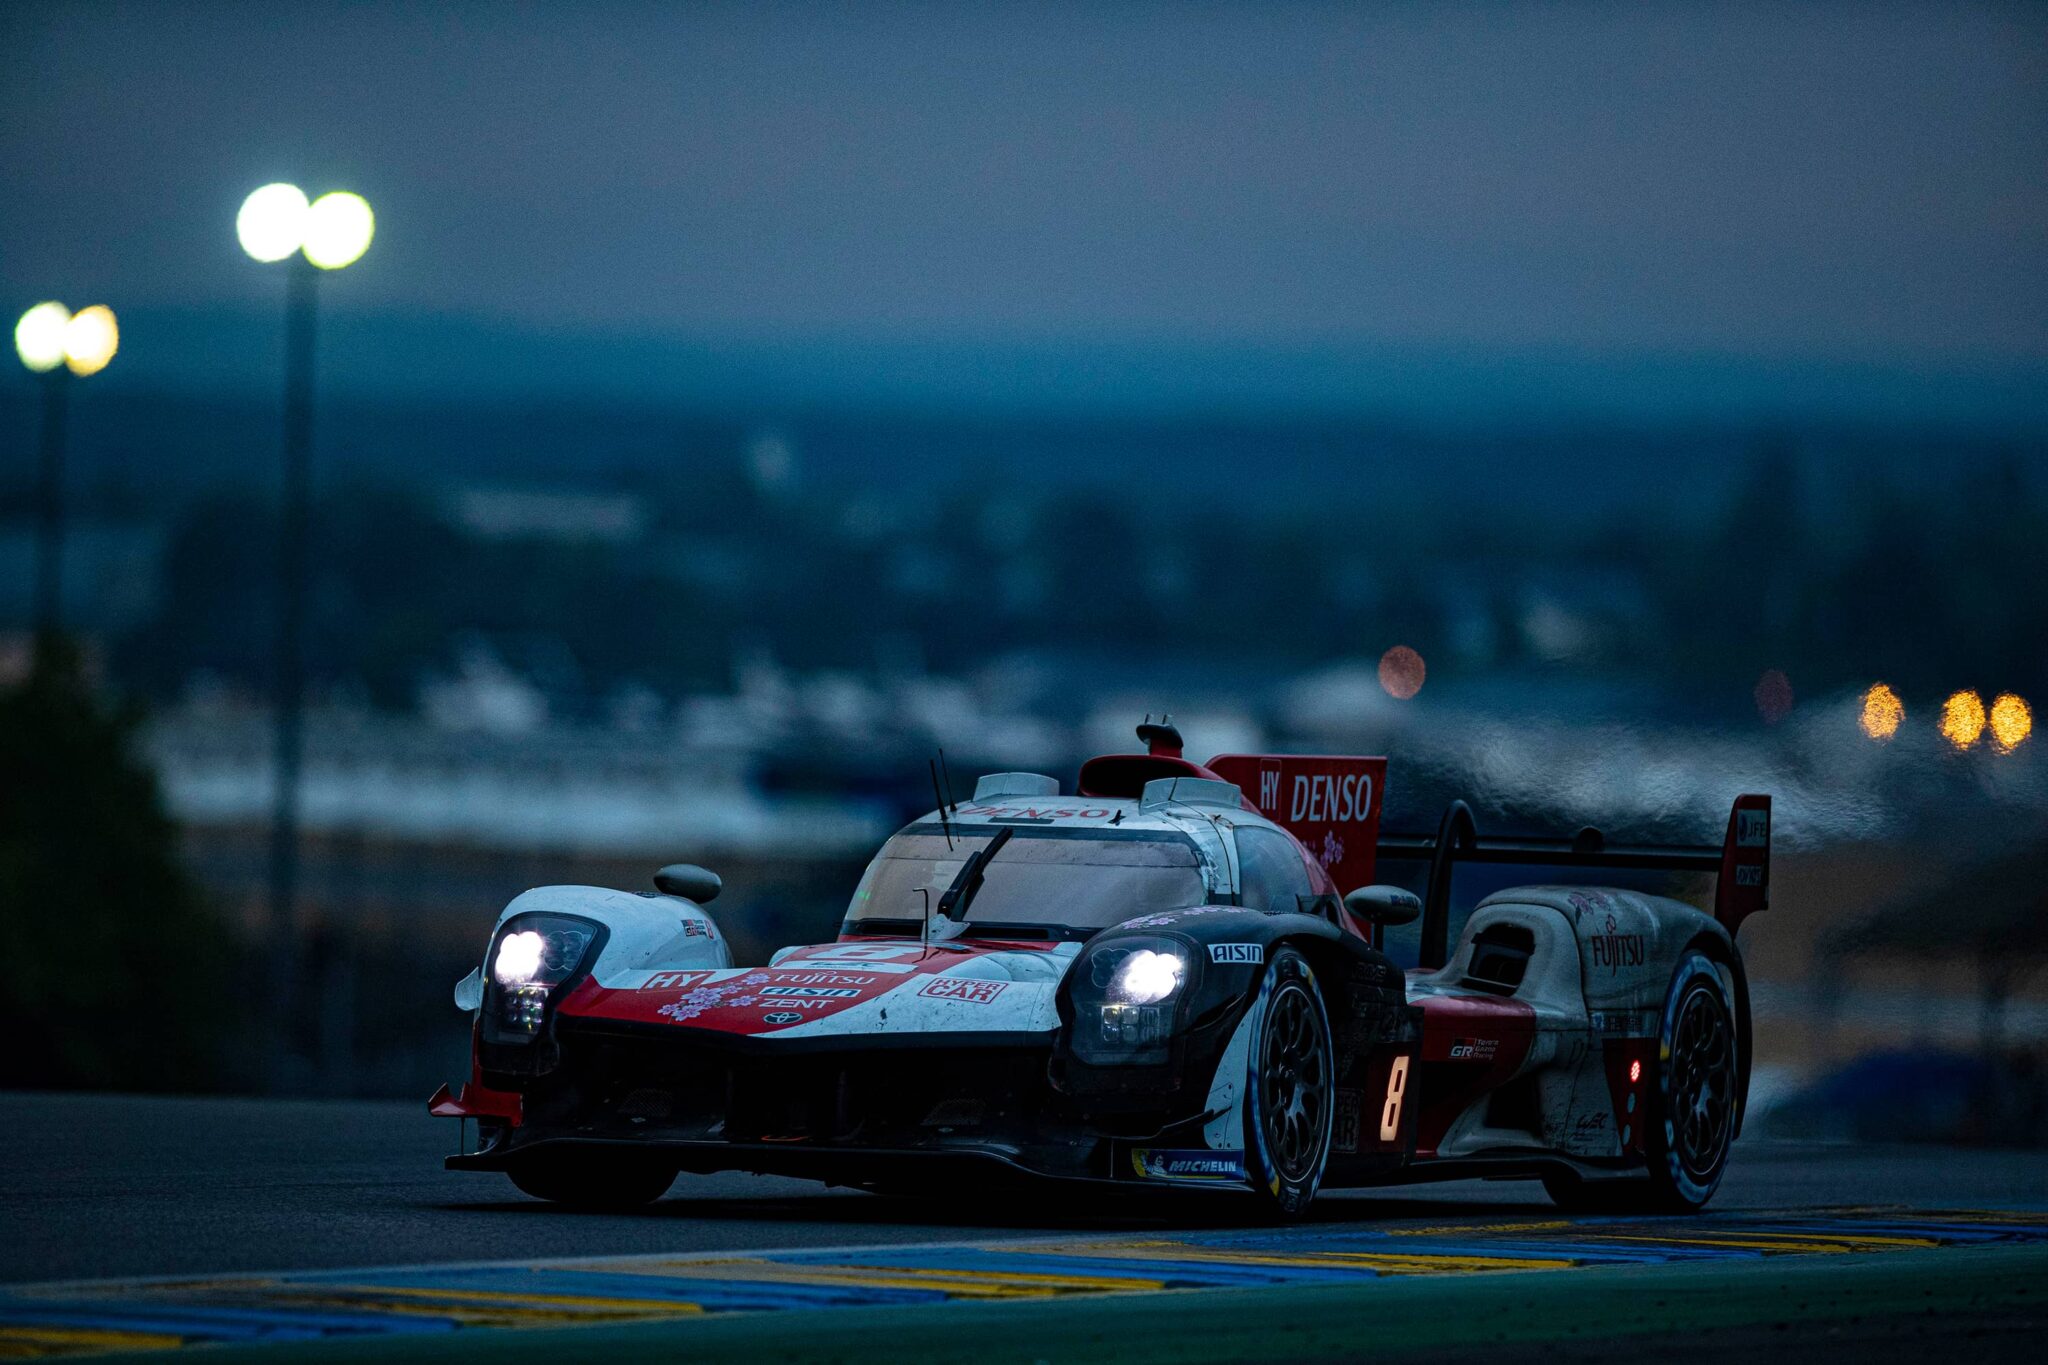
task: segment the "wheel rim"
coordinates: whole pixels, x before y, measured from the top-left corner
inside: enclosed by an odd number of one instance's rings
[[[1319,1161],[1330,1102],[1330,1071],[1327,1043],[1320,1028],[1314,1000],[1298,983],[1289,982],[1278,989],[1271,999],[1265,1022],[1260,1076],[1261,1128],[1270,1158],[1280,1178],[1293,1184],[1311,1178]]]
[[[1687,1175],[1702,1183],[1712,1178],[1724,1156],[1731,1134],[1734,1091],[1734,1058],[1728,1013],[1714,990],[1699,986],[1683,1001],[1674,1033],[1670,1068],[1670,1119],[1673,1126],[1673,1149]]]

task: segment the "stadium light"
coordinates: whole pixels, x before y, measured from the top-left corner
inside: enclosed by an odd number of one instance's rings
[[[1981,698],[1975,691],[1963,690],[1954,693],[1944,702],[1939,722],[1939,729],[1944,738],[1959,751],[1966,750],[1973,746],[1983,734],[1987,723],[1987,711]]]
[[[14,341],[18,357],[27,369],[38,374],[49,373],[65,362],[64,334],[71,319],[70,311],[62,303],[47,301],[34,305],[22,314],[14,330]]]
[[[117,320],[112,310],[104,305],[92,305],[71,316],[63,332],[64,364],[72,374],[82,377],[93,375],[104,369],[118,350],[119,333]]]
[[[1880,743],[1888,741],[1896,735],[1904,719],[1904,706],[1897,693],[1887,684],[1881,682],[1873,684],[1864,694],[1858,724],[1865,736]]]
[[[237,238],[246,254],[260,263],[277,263],[298,254],[322,270],[339,270],[363,257],[374,237],[375,217],[366,199],[350,191],[332,191],[312,200],[296,185],[276,183],[260,187],[245,198],[236,220]]]
[[[2002,693],[1994,701],[1987,716],[1995,748],[2001,753],[2009,753],[2024,743],[2031,733],[2033,720],[2030,706],[2023,698],[2013,693]]]
[[[314,201],[307,212],[302,250],[307,259],[323,270],[337,270],[352,264],[366,252],[374,234],[374,216],[367,202],[361,196],[348,192],[331,192]]]
[[[282,182],[263,185],[246,196],[236,217],[236,236],[243,250],[258,263],[286,265],[286,358],[284,386],[283,494],[278,567],[280,584],[275,666],[276,719],[269,880],[272,1039],[288,1037],[297,983],[296,890],[298,877],[299,793],[303,749],[304,621],[308,568],[306,550],[311,517],[310,476],[318,277],[351,265],[365,254],[375,233],[375,217],[363,196],[347,191],[328,192],[311,201],[300,187]],[[281,1078],[284,1056],[273,1057]]]
[[[63,471],[71,376],[88,377],[106,368],[118,349],[119,335],[115,314],[106,305],[93,305],[74,314],[61,302],[43,301],[26,310],[18,320],[13,335],[18,358],[29,371],[43,377],[43,403],[37,489],[38,523],[34,594],[35,666],[39,671],[51,661],[51,650],[61,627],[61,585],[63,525]]]

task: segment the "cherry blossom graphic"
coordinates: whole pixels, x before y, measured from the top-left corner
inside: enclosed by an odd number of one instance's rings
[[[1325,831],[1321,847],[1317,854],[1318,859],[1326,869],[1336,866],[1344,859],[1345,847],[1342,841],[1338,839],[1334,831]]]

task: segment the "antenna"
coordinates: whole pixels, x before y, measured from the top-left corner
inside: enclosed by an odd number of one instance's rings
[[[949,852],[953,850],[953,842],[951,837],[947,806],[940,789],[937,765],[935,760],[928,760],[935,797],[938,801],[938,810],[948,846]]]
[[[1173,725],[1170,713],[1162,713],[1159,721],[1155,723],[1148,711],[1145,721],[1138,726],[1136,732],[1140,741],[1146,744],[1150,755],[1177,758],[1183,757],[1184,741],[1178,728]]]
[[[938,750],[938,761],[943,779],[946,802],[955,814],[958,810],[958,801],[953,798],[949,771],[942,746]]]

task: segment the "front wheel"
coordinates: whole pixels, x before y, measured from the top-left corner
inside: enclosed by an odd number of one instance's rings
[[[529,1196],[574,1209],[599,1212],[622,1212],[640,1208],[661,1198],[675,1181],[675,1170],[634,1161],[598,1158],[586,1153],[561,1153],[544,1156],[538,1155],[510,1168],[507,1173],[515,1187]]]
[[[1323,1175],[1332,1139],[1334,1107],[1334,1052],[1327,1014],[1318,983],[1306,959],[1293,949],[1283,948],[1273,954],[1263,983],[1259,1032],[1248,1061],[1246,1123],[1246,1173],[1250,1185],[1270,1213],[1286,1218],[1300,1217],[1312,1202]]]

